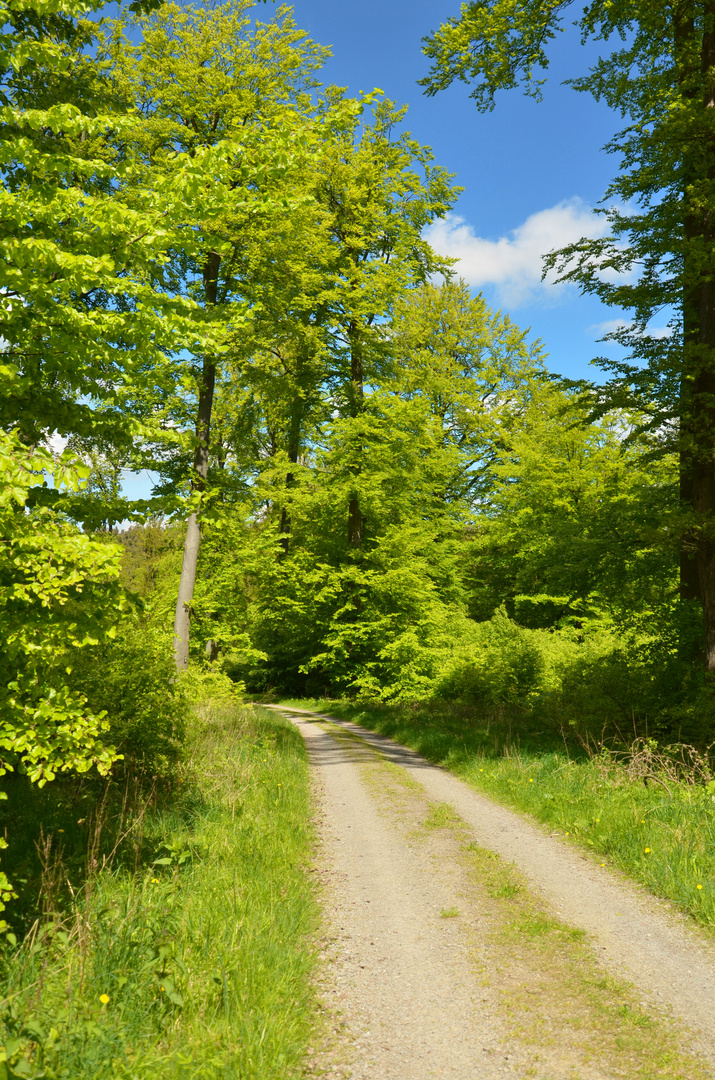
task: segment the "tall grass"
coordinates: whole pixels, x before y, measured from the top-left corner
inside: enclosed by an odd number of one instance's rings
[[[279,717],[259,715],[231,704],[202,709],[190,737],[190,750],[175,793],[156,793],[144,802],[122,798],[103,814],[114,841],[101,840],[101,804],[87,823],[67,787],[54,789],[54,816],[47,813],[48,793],[36,793],[44,812],[45,829],[36,828],[43,914],[27,926],[24,939],[2,951],[2,1023],[6,1075],[63,1080],[225,1079],[272,1080],[295,1075],[311,1034],[313,1007],[310,977],[314,961],[312,938],[317,916],[317,903],[304,866],[311,850],[308,775],[302,743],[294,729]],[[29,839],[33,808],[26,805],[18,825]],[[83,827],[84,859],[81,875],[72,869]],[[8,867],[10,877],[22,862],[18,850]]]
[[[368,705],[341,701],[315,701],[301,703],[365,725],[417,750],[421,755],[450,769],[478,789],[560,831],[564,838],[579,844],[686,911],[700,923],[715,933],[715,786],[707,759],[692,748],[663,749],[645,739],[627,750],[591,752],[579,746],[504,719],[486,721],[463,707],[438,702],[407,706]]]

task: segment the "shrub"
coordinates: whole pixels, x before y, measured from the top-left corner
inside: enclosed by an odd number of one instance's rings
[[[548,654],[548,641],[544,632],[530,630],[517,625],[501,610],[490,621],[474,625],[474,638],[467,648],[455,653],[445,667],[434,688],[435,697],[481,705],[487,708],[501,707],[524,708],[534,704],[553,680]]]
[[[178,760],[185,731],[188,703],[182,682],[177,680],[169,636],[162,635],[142,621],[125,620],[114,640],[75,653],[69,657],[72,687],[87,696],[89,706],[94,713],[106,711],[109,726],[106,738],[124,756],[120,768],[160,776],[171,775]]]
[[[667,735],[674,734],[683,714],[689,717],[696,705],[681,706],[679,711],[663,691],[663,680],[668,678],[666,649],[657,668],[653,663],[653,641],[624,635],[607,623],[595,623],[582,628],[568,627],[550,630],[521,627],[500,610],[490,621],[476,624],[473,640],[452,654],[433,685],[432,697],[467,704],[483,714],[499,716],[505,713],[514,718],[527,713],[542,726],[557,731],[569,731],[583,742],[597,741],[605,736],[623,740],[642,733]]]

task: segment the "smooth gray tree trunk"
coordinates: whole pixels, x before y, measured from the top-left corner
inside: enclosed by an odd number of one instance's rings
[[[187,522],[180,581],[175,613],[174,630],[174,653],[177,672],[185,671],[188,666],[190,637],[191,609],[195,585],[201,535],[197,513],[192,513]],[[204,493],[208,474],[211,419],[216,375],[215,357],[205,356],[203,360],[199,388],[196,428],[196,446],[194,456],[194,470],[192,480],[192,491]],[[216,306],[218,277],[220,258],[216,252],[210,252],[204,268],[204,285],[207,305]]]
[[[193,599],[200,542],[200,527],[195,513],[188,518],[183,553],[182,568],[174,620],[174,649],[177,671],[184,671],[188,668],[189,651],[191,604]]]

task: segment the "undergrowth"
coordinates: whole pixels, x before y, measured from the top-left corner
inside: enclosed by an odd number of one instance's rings
[[[619,751],[603,747],[587,748],[505,721],[478,718],[473,711],[443,703],[395,706],[338,701],[316,700],[295,703],[359,723],[409,746],[505,804],[527,812],[602,858],[604,865],[614,865],[658,895],[679,906],[705,927],[715,932],[715,785],[707,755],[685,746],[661,748],[652,740],[641,740]]]
[[[27,785],[16,818],[4,821],[13,842],[5,864],[21,895],[8,913],[13,929],[0,955],[2,1055],[0,1077],[57,1080],[219,1080],[271,1080],[295,1075],[311,1035],[313,1007],[310,984],[317,905],[304,868],[311,846],[307,765],[300,737],[288,722],[225,703],[202,708],[190,733],[187,755],[172,791],[126,787],[116,792],[59,782],[40,791]]]

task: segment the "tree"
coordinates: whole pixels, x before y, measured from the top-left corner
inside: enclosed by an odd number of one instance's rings
[[[431,274],[448,267],[421,238],[424,225],[450,208],[454,196],[447,173],[432,163],[431,153],[406,134],[393,132],[405,112],[371,95],[352,103],[338,91],[329,90],[318,108],[326,133],[318,150],[298,180],[307,200],[260,242],[267,267],[250,291],[256,308],[251,334],[234,344],[235,370],[244,386],[250,387],[263,424],[261,453],[270,464],[274,494],[271,503],[280,516],[281,545],[285,555],[290,545],[291,523],[290,505],[297,483],[300,458],[318,427],[334,412],[351,422],[354,434],[351,470],[358,488],[366,386],[379,384],[390,367],[390,348],[385,329],[397,299]],[[346,500],[346,530],[351,548],[359,554],[364,536],[363,514],[356,489]],[[360,116],[367,105],[374,108],[375,122],[364,126]]]
[[[58,461],[46,450],[27,447],[17,433],[0,432],[0,776],[19,769],[41,787],[62,771],[86,772],[93,767],[106,774],[118,755],[103,739],[108,725],[104,713],[90,710],[85,696],[72,688],[66,652],[85,648],[114,635],[116,621],[126,612],[126,600],[118,585],[119,561],[117,549],[82,535],[76,527],[60,520],[47,507],[27,507],[28,495],[43,474],[53,477],[56,486],[76,490],[84,471],[70,452]],[[4,873],[0,871],[0,913],[14,893]],[[8,929],[6,921],[0,918],[0,932]]]
[[[540,342],[528,343],[525,334],[504,313],[491,311],[481,295],[472,298],[466,282],[459,280],[437,285],[427,284],[405,295],[396,306],[391,329],[391,351],[396,361],[394,378],[401,393],[424,397],[442,432],[442,446],[456,448],[456,470],[442,493],[445,500],[463,502],[465,507],[478,508],[490,482],[490,467],[509,429],[520,422],[526,384],[545,377]]]
[[[675,543],[663,544],[663,524],[677,516],[677,468],[672,454],[644,462],[644,444],[636,435],[640,417],[614,412],[599,421],[588,422],[588,401],[581,395],[545,378],[525,381],[519,390],[518,422],[504,424],[492,445],[482,501],[478,509],[468,575],[473,615],[488,619],[501,605],[523,625],[532,627],[585,626],[591,621],[612,620],[623,630],[644,629],[649,619],[662,635],[664,621],[675,629]]]
[[[96,43],[96,24],[82,17],[102,5],[76,0],[38,4],[11,0],[3,5],[2,59],[0,63],[0,101],[3,137],[0,150],[2,224],[0,230],[1,357],[0,426],[6,430],[17,428],[28,445],[42,444],[55,431],[130,463],[135,445],[161,434],[161,403],[177,383],[177,354],[200,333],[201,311],[191,297],[173,295],[161,275],[186,214],[198,216],[208,201],[220,213],[222,176],[230,170],[222,146],[175,156],[172,176],[156,175],[143,185],[141,164],[128,141],[135,122],[90,51]],[[120,520],[131,513],[122,499],[104,498],[100,490],[64,500],[64,511],[90,523]],[[29,497],[51,502],[62,498],[58,491],[40,488]]]
[[[175,293],[191,297],[204,313],[204,325],[213,332],[200,334],[189,344],[190,358],[180,385],[194,407],[193,461],[189,479],[194,501],[188,519],[174,625],[176,664],[180,671],[188,665],[191,611],[200,543],[200,517],[208,483],[212,412],[217,378],[229,337],[245,324],[250,312],[252,282],[268,264],[260,258],[260,239],[291,206],[285,190],[287,156],[298,149],[300,132],[309,135],[303,121],[314,112],[309,93],[314,84],[313,73],[327,54],[298,30],[285,8],[270,23],[251,25],[248,0],[240,0],[211,9],[167,4],[154,14],[129,25],[143,34],[141,44],[133,45],[124,24],[117,23],[107,44],[107,57],[118,93],[138,111],[134,141],[148,176],[173,176],[176,151],[190,155],[223,143],[229,148],[232,171],[226,186],[233,199],[224,210],[208,204],[203,214],[183,219],[183,233],[174,247],[171,271]]]
[[[715,4],[710,0],[675,0],[665,5],[631,0],[596,0],[586,5],[578,22],[583,37],[603,42],[602,55],[588,73],[573,81],[573,87],[609,104],[628,122],[605,149],[620,156],[620,170],[603,197],[611,234],[600,240],[585,239],[549,256],[546,265],[608,303],[631,312],[631,323],[610,335],[629,349],[632,364],[610,364],[614,377],[599,404],[601,409],[634,404],[647,415],[646,426],[671,435],[666,451],[676,448],[680,463],[681,595],[684,601],[699,600],[704,614],[706,671],[715,676],[715,229]],[[536,76],[548,67],[547,43],[562,29],[569,0],[475,0],[426,40],[425,52],[435,63],[423,82],[428,93],[436,93],[456,79],[475,83],[472,95],[481,110],[492,109],[497,90],[522,86],[527,94],[538,97],[541,80]],[[652,318],[663,309],[674,310],[667,337],[648,333]]]
[[[395,138],[394,130],[407,112],[388,101],[375,106],[375,122],[360,132],[357,118],[327,148],[318,173],[316,197],[327,213],[328,269],[332,290],[327,299],[333,368],[332,379],[337,404],[353,429],[351,469],[356,486],[349,498],[347,528],[349,545],[358,552],[363,545],[365,522],[357,490],[361,466],[366,384],[381,382],[389,352],[383,326],[399,297],[434,274],[448,271],[449,262],[439,257],[421,237],[425,226],[451,209],[457,193],[445,168],[433,165],[431,149],[421,146],[406,132]]]
[[[405,698],[426,692],[444,660],[474,628],[466,614],[475,511],[484,504],[491,468],[509,433],[523,418],[525,389],[534,378],[545,380],[537,350],[506,317],[490,312],[481,297],[471,299],[464,284],[448,282],[441,287],[388,276],[390,306],[366,332],[368,368],[360,414],[355,417],[338,392],[350,368],[340,337],[337,354],[324,350],[323,398],[304,425],[300,459],[294,466],[279,449],[289,435],[295,387],[270,356],[246,366],[238,383],[246,397],[235,393],[238,443],[228,456],[226,468],[243,472],[248,482],[221,506],[220,518],[207,526],[197,610],[212,636],[216,634],[235,671],[255,689],[278,686],[293,693],[346,691]],[[356,498],[365,527],[358,550],[347,527],[351,500]],[[287,495],[291,522],[290,544],[284,545],[283,512]],[[285,492],[286,469],[292,471],[296,482]],[[318,294],[327,302],[334,295],[328,286]],[[336,334],[343,325],[338,307]],[[356,442],[361,456],[355,469]]]
[[[102,743],[103,718],[87,714],[85,699],[70,688],[62,658],[67,649],[91,645],[113,634],[114,626],[126,606],[119,582],[119,554],[116,548],[81,534],[74,525],[60,520],[46,507],[25,510],[28,494],[43,472],[54,477],[56,485],[77,488],[83,474],[72,454],[57,462],[48,451],[27,448],[16,434],[0,433],[0,600],[2,635],[0,654],[0,746],[3,752],[0,774],[21,764],[32,780],[42,785],[61,770],[87,771],[94,764],[105,772],[115,757]]]

